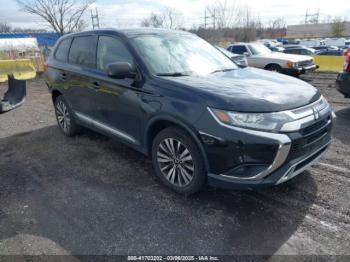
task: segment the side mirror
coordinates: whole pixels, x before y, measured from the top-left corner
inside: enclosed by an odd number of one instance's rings
[[[119,79],[130,78],[134,78],[136,75],[130,63],[126,62],[115,62],[117,63],[113,63],[109,64],[107,69],[108,75],[109,76],[113,78]]]
[[[248,63],[245,57],[241,59],[232,60],[239,66],[237,67],[244,68],[248,67]]]
[[[251,56],[250,55],[248,52],[244,52],[243,55],[247,57]]]

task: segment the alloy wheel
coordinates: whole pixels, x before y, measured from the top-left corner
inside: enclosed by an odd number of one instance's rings
[[[58,101],[56,105],[56,109],[57,119],[60,126],[64,131],[65,133],[69,133],[69,132],[71,125],[71,120],[67,106],[62,101]]]
[[[188,148],[184,144],[177,140],[172,138],[166,138],[159,144],[157,152],[157,160],[159,168],[163,176],[172,184],[181,187],[187,186],[192,180],[194,175],[195,169],[194,161],[190,152]]]

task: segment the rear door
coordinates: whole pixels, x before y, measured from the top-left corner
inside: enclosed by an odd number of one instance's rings
[[[81,114],[92,117],[95,115],[97,110],[95,100],[96,88],[92,74],[96,68],[96,59],[97,35],[85,35],[83,36],[78,36],[73,39],[70,49],[68,58],[69,68],[69,75],[67,76],[69,79],[69,98],[71,102],[71,105],[74,111]]]
[[[47,74],[49,81],[53,88],[56,88],[61,90],[66,90],[69,84],[68,77],[67,65],[68,59],[68,55],[70,47],[72,41],[71,37],[66,39],[62,40],[58,45],[52,57],[49,57]]]

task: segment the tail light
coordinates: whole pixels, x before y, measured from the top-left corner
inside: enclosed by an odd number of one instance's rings
[[[344,56],[348,56],[350,53],[350,48],[348,48],[344,50],[343,54]]]
[[[350,72],[350,52],[347,56],[346,61],[344,65],[344,71],[349,72]]]

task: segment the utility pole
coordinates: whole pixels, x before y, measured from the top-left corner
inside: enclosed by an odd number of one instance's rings
[[[305,24],[307,24],[308,20],[308,9],[306,10],[305,19]]]
[[[91,17],[92,25],[93,29],[98,29],[100,28],[100,24],[98,12],[97,8],[96,6],[95,10],[92,10],[91,8]]]
[[[319,15],[320,13],[319,8],[317,12],[318,13],[315,13],[309,14],[307,9],[305,16],[305,24],[318,24],[319,22]]]
[[[212,17],[207,15],[208,10],[207,12],[207,7],[205,8],[204,21],[204,28],[206,29],[208,25],[208,19]]]
[[[205,10],[204,19],[204,28],[206,29],[208,26],[209,25],[208,20],[211,19],[212,19],[212,20],[211,24],[214,30],[215,30],[216,26],[216,11],[215,9],[211,10],[206,8]]]
[[[212,19],[213,17],[213,28],[215,31],[216,25],[216,11],[214,8]]]

